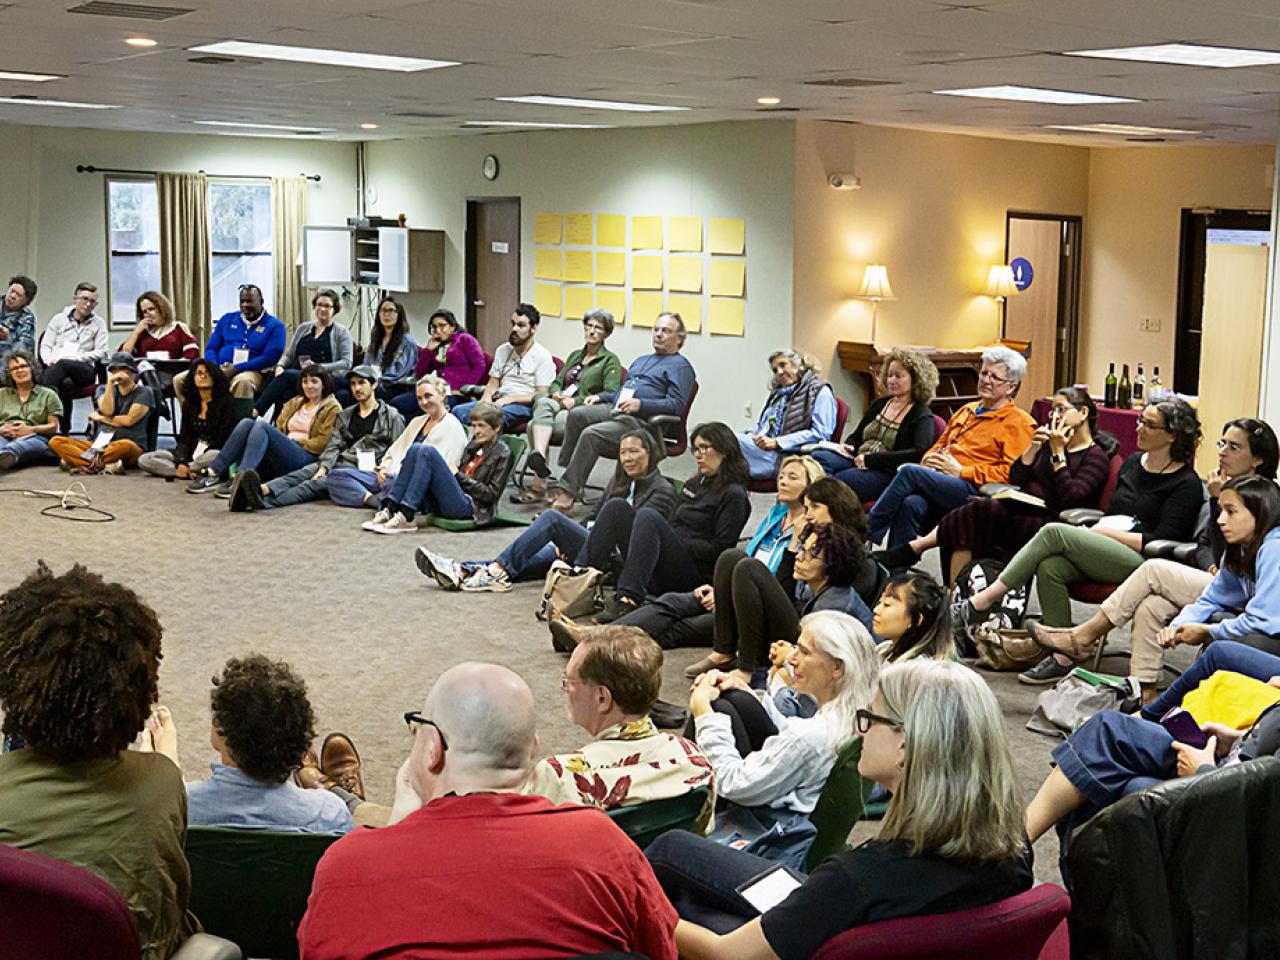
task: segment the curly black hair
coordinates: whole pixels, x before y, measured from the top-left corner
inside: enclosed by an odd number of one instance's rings
[[[824,526],[809,523],[802,529],[800,539],[802,544],[814,538],[814,544],[810,549],[811,555],[822,558],[826,581],[830,586],[842,587],[853,586],[869,561],[863,542],[853,531],[835,524]]]
[[[142,728],[157,697],[157,679],[163,631],[154,611],[125,585],[107,582],[79,564],[57,577],[43,561],[20,585],[0,596],[0,703],[4,710],[3,732],[69,761],[108,758],[127,748]]]
[[[315,738],[315,716],[307,695],[306,684],[287,663],[270,659],[260,654],[251,654],[245,657],[228,659],[221,674],[212,678],[211,704],[213,725],[223,739],[237,767],[254,779],[281,784],[299,764],[302,756]]]

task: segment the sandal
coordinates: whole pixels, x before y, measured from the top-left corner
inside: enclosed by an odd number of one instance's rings
[[[518,504],[540,504],[545,502],[545,491],[536,491],[531,488],[512,493],[509,498],[510,502]]]

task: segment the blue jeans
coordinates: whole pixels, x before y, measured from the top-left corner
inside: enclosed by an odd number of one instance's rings
[[[41,435],[34,435],[16,439],[0,438],[0,453],[8,452],[16,455],[16,460],[13,465],[14,468],[40,463],[46,461],[56,461],[56,457],[51,453],[47,438]]]
[[[932,525],[944,514],[962,505],[977,491],[977,487],[968,481],[941,473],[916,464],[908,464],[899,468],[892,481],[879,497],[868,516],[869,541],[879,543],[888,532],[888,548],[897,547],[918,537],[927,524]]]
[[[1166,711],[1180,705],[1184,696],[1217,671],[1224,670],[1242,674],[1264,682],[1280,674],[1280,658],[1239,642],[1222,640],[1210,643],[1188,669],[1166,689],[1156,701],[1142,708],[1142,715],[1150,720],[1158,720]]]
[[[697,923],[721,934],[729,933],[760,914],[735,889],[778,864],[774,861],[738,850],[686,831],[674,830],[661,834],[644,850],[657,879],[681,918]]]
[[[1052,758],[1066,778],[1085,796],[1094,813],[1125,796],[1173,778],[1177,775],[1177,756],[1172,745],[1175,739],[1161,724],[1143,718],[1108,710],[1091,718],[1052,751]]]
[[[850,486],[862,502],[875,501],[891,483],[894,477],[893,471],[887,470],[861,469],[856,467],[852,459],[825,449],[817,449],[810,455],[818,461],[826,473]]]
[[[335,503],[341,506],[357,508],[367,506],[365,497],[369,495],[378,495],[394,481],[394,476],[388,476],[385,485],[379,485],[375,472],[363,471],[349,467],[339,467],[328,473],[325,479],[330,499]]]
[[[225,476],[232,464],[239,464],[239,470],[254,469],[266,480],[289,473],[316,461],[315,457],[265,419],[242,419],[236,426],[209,468],[214,475]]]
[[[503,416],[503,427],[508,428],[518,423],[527,421],[532,415],[531,405],[512,403],[506,405],[501,408]],[[479,401],[471,401],[463,403],[459,403],[451,409],[453,414],[464,426],[469,426],[471,413]]]
[[[752,439],[745,434],[739,433],[737,437],[740,449],[748,464],[750,478],[755,479],[771,479],[775,477],[780,460],[785,454],[780,451],[762,449],[755,444]]]
[[[416,511],[429,512],[446,519],[470,519],[474,516],[472,500],[461,488],[454,476],[454,472],[436,448],[423,443],[412,445],[401,466],[401,471],[387,489],[382,503],[401,512],[411,519]]]
[[[571,559],[578,555],[589,535],[584,526],[556,511],[548,509],[543,511],[529,527],[496,558],[513,581],[534,580],[544,577],[559,553]]]

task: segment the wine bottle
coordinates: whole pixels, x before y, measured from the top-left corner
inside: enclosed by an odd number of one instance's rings
[[[1137,365],[1137,370],[1132,389],[1132,405],[1135,410],[1141,410],[1145,404],[1145,396],[1146,380],[1143,370],[1143,365],[1140,361]]]
[[[1164,390],[1158,366],[1155,366],[1147,390],[1147,398],[1149,403],[1155,403],[1164,399]]]
[[[1117,402],[1117,379],[1115,375],[1115,362],[1109,364],[1109,370],[1105,379],[1104,396],[1104,406],[1109,407],[1115,407]]]
[[[1126,363],[1122,365],[1122,372],[1118,387],[1117,396],[1117,405],[1122,409],[1128,409],[1131,407],[1132,395],[1132,390],[1129,369],[1129,365]]]

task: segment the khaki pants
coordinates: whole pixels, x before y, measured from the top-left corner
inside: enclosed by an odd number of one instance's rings
[[[252,399],[263,386],[264,378],[263,374],[255,371],[243,371],[233,375],[230,380],[230,392],[234,397]],[[182,388],[188,374],[187,370],[176,374],[173,379],[173,394],[178,397],[182,397]]]
[[[1112,624],[1118,627],[1132,620],[1130,673],[1144,683],[1153,683],[1160,680],[1164,651],[1156,642],[1156,636],[1183,608],[1196,600],[1213,579],[1209,573],[1172,560],[1150,559],[1143,562],[1101,605],[1101,610]]]

